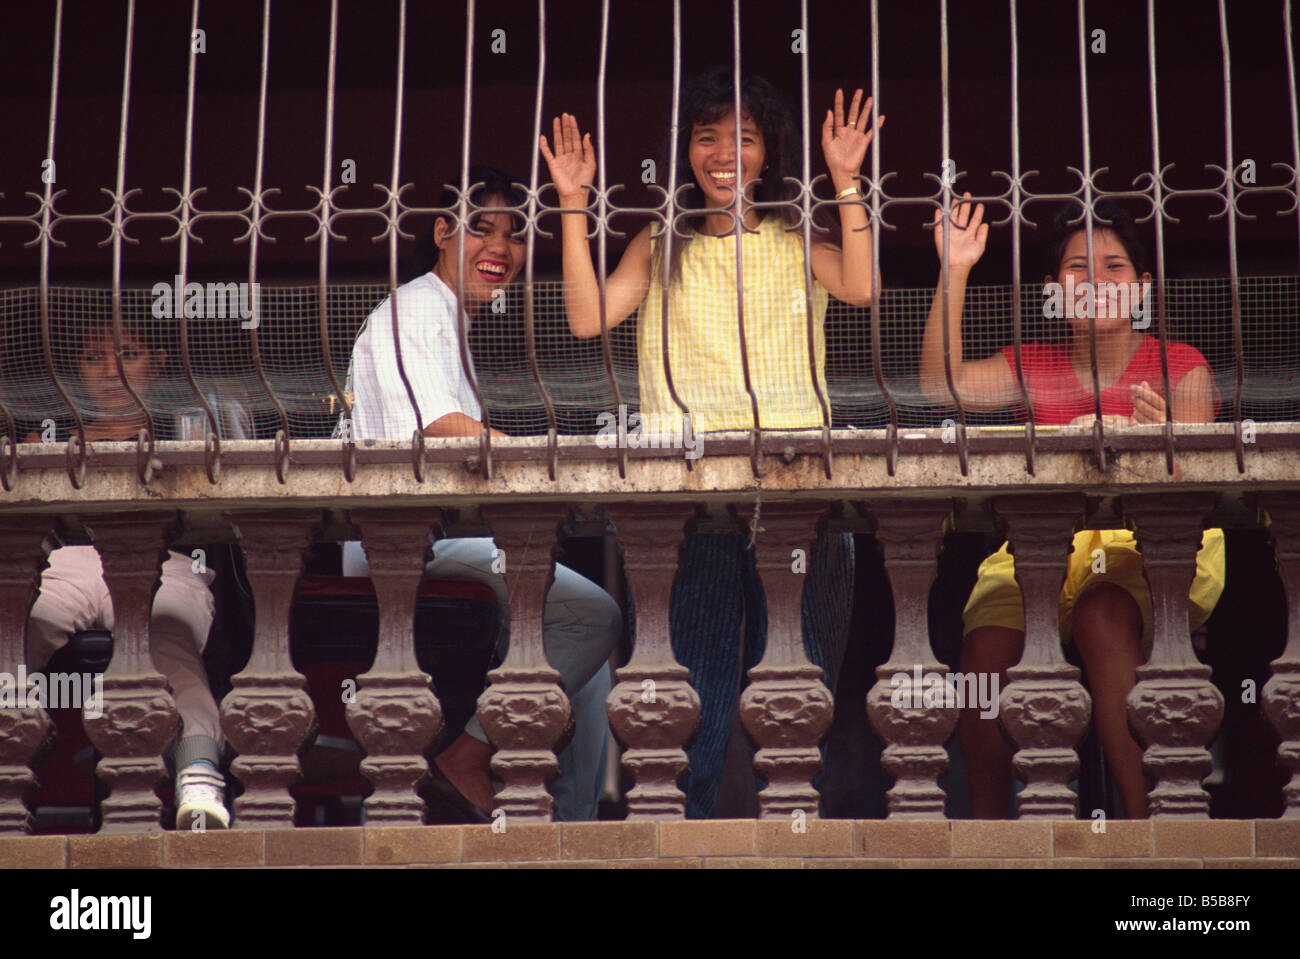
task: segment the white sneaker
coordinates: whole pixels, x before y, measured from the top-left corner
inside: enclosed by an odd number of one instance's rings
[[[176,828],[203,832],[207,829],[227,829],[230,824],[230,815],[224,803],[225,781],[222,775],[204,764],[192,764],[181,770],[176,778],[177,815]]]

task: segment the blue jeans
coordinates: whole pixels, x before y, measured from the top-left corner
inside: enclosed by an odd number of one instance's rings
[[[604,703],[610,689],[608,661],[621,636],[623,624],[620,607],[601,587],[558,562],[543,612],[543,646],[549,664],[557,670],[570,699],[576,725],[574,739],[558,757],[561,773],[550,788],[557,803],[556,818],[563,820],[594,819],[605,772],[609,728]],[[509,594],[503,574],[494,571],[494,545],[491,537],[442,538],[433,543],[433,558],[426,566],[427,576],[474,580],[488,585],[496,593],[500,614],[497,650],[503,659],[509,647]],[[368,575],[368,565],[360,543],[344,543],[343,570],[347,576]],[[484,743],[489,741],[475,714],[467,723],[464,732]]]
[[[744,675],[762,659],[766,642],[766,614],[764,594],[746,536],[737,534],[705,534],[686,537],[670,602],[670,643],[679,662],[690,670],[690,682],[701,698],[701,722],[696,737],[687,751],[690,765],[685,785],[687,818],[712,818],[717,801],[726,751]],[[853,537],[847,532],[820,535],[810,557],[802,601],[803,645],[810,661],[822,668],[826,685],[833,694],[846,647],[853,599],[854,573]]]
[[[612,687],[611,669],[605,664],[576,692],[569,697],[576,725],[572,740],[557,756],[560,768],[560,775],[550,783],[549,789],[556,803],[555,819],[562,821],[598,819],[599,800],[605,781],[610,732],[606,711],[606,701]]]

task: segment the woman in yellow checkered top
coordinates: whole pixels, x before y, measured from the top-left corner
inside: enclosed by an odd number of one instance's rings
[[[1105,199],[1094,206],[1093,255],[1094,288],[1089,285],[1084,209],[1070,202],[1057,213],[1047,249],[1045,283],[1057,282],[1079,295],[1078,308],[1065,311],[1071,334],[1064,344],[1031,343],[1022,345],[1022,365],[1036,423],[1043,425],[1090,425],[1095,415],[1088,316],[1093,315],[1102,413],[1107,425],[1164,423],[1166,419],[1159,342],[1133,320],[1133,307],[1142,301],[1127,292],[1144,290],[1150,279],[1135,222],[1118,204]],[[1077,644],[1091,692],[1096,729],[1128,817],[1145,818],[1147,811],[1141,749],[1128,730],[1125,702],[1152,644],[1152,607],[1133,533],[1127,530],[1084,530],[1075,535],[1060,599],[1059,625],[1062,637]],[[961,318],[967,278],[984,250],[988,229],[981,205],[955,201],[949,238],[949,345],[953,382],[967,410],[1016,409],[1021,402],[1011,346],[981,360],[963,360]],[[1005,670],[1020,659],[1024,643],[1023,606],[1007,544],[984,561],[964,613],[963,672],[998,672],[1006,685]],[[1012,749],[999,730],[996,718],[980,718],[977,707],[963,710],[959,728],[967,767],[973,815],[977,818],[1004,818],[1010,806]],[[1173,420],[1205,423],[1214,420],[1219,400],[1206,359],[1191,345],[1166,341]],[[1190,628],[1197,629],[1211,614],[1224,586],[1224,543],[1222,530],[1205,530],[1190,594]],[[942,295],[937,289],[924,334],[921,367],[921,390],[935,403],[951,402],[944,373]],[[935,210],[935,241],[942,258],[940,212]]]
[[[792,108],[764,78],[741,76],[740,157],[737,153],[734,76],[730,69],[719,69],[684,84],[678,117],[677,183],[692,185],[681,193],[688,237],[675,236],[670,253],[667,330],[673,383],[694,424],[688,433],[668,388],[663,355],[662,237],[649,225],[635,236],[606,282],[606,327],[612,328],[639,311],[638,350],[641,425],[648,434],[686,435],[695,449],[695,433],[750,429],[755,423],[738,344],[737,286],[743,288],[745,329],[751,383],[758,402],[758,426],[769,429],[821,428],[823,420],[816,388],[826,389],[824,319],[829,295],[853,305],[868,305],[874,293],[870,232],[863,204],[840,204],[837,229],[815,231],[810,251],[804,248],[795,189],[785,179],[796,171],[794,155],[798,140]],[[700,818],[712,815],[741,667],[755,663],[764,646],[764,610],[751,555],[742,536],[688,537],[675,586],[670,617],[674,649],[702,696],[702,726],[690,751],[687,815]],[[852,592],[852,537],[823,536],[810,566],[804,601],[805,646],[832,688],[845,636]],[[856,179],[881,118],[872,124],[871,100],[857,90],[847,108],[840,90],[821,127],[822,149],[838,199],[860,199]],[[601,328],[599,287],[588,242],[586,215],[574,213],[562,215],[565,303],[571,331],[580,338],[599,336]],[[562,207],[584,209],[597,167],[590,134],[581,135],[576,118],[566,113],[553,121],[554,150],[544,136],[539,141]],[[739,182],[744,281],[738,285],[732,200]],[[811,258],[814,320],[810,351],[804,256]],[[787,207],[756,209],[753,203],[784,201]],[[739,647],[743,608],[746,642]]]

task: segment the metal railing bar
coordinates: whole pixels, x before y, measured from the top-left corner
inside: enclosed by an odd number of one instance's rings
[[[672,372],[670,346],[669,315],[672,251],[674,241],[677,236],[679,215],[677,172],[680,127],[681,43],[680,0],[673,0],[673,41],[671,101],[668,167],[668,188],[664,203],[664,226],[660,253],[661,295],[660,325],[661,329],[661,344],[666,384],[669,394],[683,415],[683,435],[695,437],[693,416],[678,394]],[[690,234],[682,233],[682,240],[686,242]],[[693,468],[693,462],[687,458],[688,469]],[[683,184],[680,189],[689,189],[689,185]]]
[[[600,43],[597,82],[597,125],[598,135],[596,143],[598,180],[596,229],[597,245],[597,266],[596,275],[598,287],[601,352],[606,374],[614,402],[615,414],[623,408],[622,396],[614,373],[607,315],[607,249],[609,205],[606,166],[606,97],[609,21],[610,17],[609,0],[602,0]],[[620,478],[627,477],[627,443],[617,443],[617,460]],[[530,246],[529,261],[531,271],[532,251]]]
[[[740,0],[733,0],[732,9],[733,65],[733,100],[736,174],[732,202],[735,247],[737,323],[742,365],[743,382],[750,400],[753,422],[751,429],[752,454],[751,467],[756,478],[761,475],[762,468],[761,433],[762,429],[758,401],[753,385],[749,359],[744,314],[744,298],[743,243],[745,206],[742,200],[745,190],[742,144],[742,88],[740,26]]]
[[[941,288],[942,336],[945,379],[958,415],[956,435],[956,449],[962,475],[967,475],[969,468],[966,439],[966,419],[965,408],[956,385],[952,369],[949,291],[950,283],[949,252],[950,248],[953,183],[957,176],[955,164],[950,157],[950,125],[949,58],[947,0],[939,0],[940,20],[941,153],[940,175],[942,248],[940,284]]]
[[[883,369],[880,292],[880,233],[882,218],[881,198],[884,194],[880,168],[883,145],[883,128],[877,130],[871,155],[872,173],[871,182],[872,274],[874,294],[870,308],[870,330],[873,378],[887,405],[889,413],[887,464],[888,475],[895,476],[899,446],[898,404],[884,380]],[[877,115],[881,114],[881,90],[879,70],[879,31],[878,0],[870,0],[869,12],[870,19],[871,77],[872,94]]]
[[[180,290],[184,290],[187,275],[191,219],[193,136],[197,58],[196,45],[193,41],[199,27],[200,0],[193,0],[190,35],[182,183],[179,197],[178,272],[176,282]],[[205,414],[207,429],[205,433],[205,466],[210,484],[216,484],[220,471],[221,445],[219,426],[216,413],[195,379],[190,348],[189,311],[182,309],[177,316],[179,332],[181,360],[186,379]]]
[[[1010,107],[1012,175],[1010,179],[1012,242],[1012,316],[1014,369],[1022,404],[1026,414],[1025,437],[1026,471],[1033,476],[1035,471],[1035,429],[1033,403],[1025,380],[1022,355],[1023,333],[1021,266],[1022,246],[1021,227],[1023,218],[1021,192],[1019,109],[1019,60],[1017,0],[1009,0],[1010,30]]]
[[[125,390],[141,411],[145,425],[137,440],[137,473],[142,484],[147,484],[152,476],[155,435],[153,417],[136,388],[127,377],[123,363],[124,337],[121,304],[122,243],[124,237],[123,214],[127,197],[125,186],[125,172],[127,148],[135,11],[135,0],[128,0],[117,162],[116,187],[113,196],[111,321],[118,375]]]
[[[269,70],[270,20],[272,0],[264,0],[260,82],[259,90],[258,129],[253,190],[251,196],[251,219],[249,259],[249,290],[257,290],[259,240],[263,237],[261,227],[264,206],[263,177],[265,149],[267,89]],[[248,329],[251,354],[257,379],[277,412],[281,425],[274,438],[273,457],[278,481],[285,483],[289,462],[289,441],[290,427],[287,412],[267,377],[261,358],[258,329],[260,325],[260,303],[254,297],[254,322]],[[265,192],[268,196],[279,189]],[[267,237],[268,242],[274,242],[273,238]]]
[[[1156,246],[1156,296],[1157,324],[1161,364],[1163,395],[1166,399],[1166,419],[1164,430],[1167,472],[1172,476],[1174,471],[1174,439],[1170,380],[1168,365],[1168,320],[1165,294],[1164,203],[1161,177],[1157,174],[1152,177],[1152,197]],[[1154,7],[1154,0],[1147,0],[1149,102],[1150,106],[1153,171],[1160,171],[1160,143],[1159,130]]]
[[[807,12],[807,0],[800,0],[800,20],[803,42],[800,58],[802,109],[802,135],[801,139],[802,167],[801,202],[806,319],[809,367],[813,386],[822,415],[823,462],[826,478],[832,477],[831,410],[819,374],[815,335],[814,296],[812,266],[811,158],[810,143],[811,129],[810,120],[809,59],[810,35]],[[869,130],[874,114],[870,114],[864,122]]]
[[[1085,0],[1077,0],[1077,29],[1082,141],[1082,185],[1088,284],[1095,290],[1094,249],[1094,231],[1091,156],[1086,58],[1087,54],[1085,15]],[[1095,310],[1091,310],[1088,319],[1090,373],[1092,385],[1095,419],[1093,427],[1094,451],[1099,469],[1104,473],[1107,469],[1099,371],[1095,316]]]
[[[1225,0],[1219,0],[1218,9],[1222,58],[1222,79],[1224,112],[1225,160],[1224,174],[1225,204],[1228,232],[1229,274],[1235,377],[1233,405],[1234,430],[1237,460],[1239,472],[1245,473],[1245,466],[1242,419],[1242,394],[1244,378],[1244,350],[1242,333],[1237,244],[1236,167],[1233,157],[1233,133],[1231,91],[1231,64]]]
[[[404,110],[404,91],[407,0],[401,0],[398,13],[398,42],[395,87],[394,130],[390,183],[388,191],[388,276],[391,329],[396,367],[412,409],[415,424],[411,454],[413,471],[417,482],[423,482],[425,445],[424,423],[417,397],[407,375],[402,349],[398,300],[398,243],[400,235],[397,219],[397,213],[400,191],[400,164]],[[351,402],[345,397],[347,414],[351,414]],[[355,458],[355,444],[349,456]]]
[[[1293,28],[1291,0],[1283,0],[1283,14],[1284,48],[1287,67],[1288,91],[1290,109],[1292,154],[1291,187],[1292,208],[1297,216],[1297,231],[1300,238],[1300,119],[1295,71],[1295,55],[1293,47]],[[1285,215],[1286,211],[1280,211],[1278,215]]]
[[[53,201],[65,191],[53,192],[53,177],[49,177],[45,184],[44,199],[41,210],[40,262],[40,332],[43,360],[47,374],[58,393],[73,415],[75,428],[65,449],[66,466],[72,486],[79,490],[84,482],[88,452],[84,420],[81,412],[58,376],[53,356],[50,322],[50,288],[49,281],[50,247],[52,240],[51,214]],[[63,0],[56,1],[53,43],[50,104],[46,158],[54,162],[58,108],[58,92],[61,55]]]
[[[470,142],[472,123],[473,42],[476,7],[475,0],[466,0],[466,28],[462,142],[461,151],[460,191],[457,203],[457,228],[461,246],[468,234],[470,185],[469,180]],[[462,366],[479,406],[484,412],[480,435],[480,457],[479,468],[484,479],[490,479],[492,472],[492,446],[486,406],[470,356],[468,344],[468,331],[458,315],[457,324]],[[464,269],[464,255],[459,255],[456,276],[457,308],[463,311]]]
[[[319,245],[318,258],[318,319],[322,361],[334,395],[339,398],[346,421],[351,423],[351,403],[333,367],[329,337],[327,274],[330,238],[335,235],[332,226],[334,193],[336,189],[346,191],[345,183],[336,188],[331,186],[333,175],[333,133],[335,106],[338,16],[338,0],[332,0],[330,38],[326,91],[326,108],[323,153],[323,167],[319,206],[320,226],[317,232]],[[350,428],[342,438],[341,449],[343,475],[349,483],[354,479],[355,445]],[[404,54],[405,0],[402,0],[399,16],[398,84],[399,115],[395,137],[400,143],[400,111],[402,60]],[[404,379],[399,348],[398,368]],[[396,307],[394,290],[394,311]]]
[[[556,479],[558,452],[558,429],[554,405],[544,382],[537,357],[534,295],[534,257],[536,234],[537,198],[539,175],[539,150],[533,149],[531,160],[526,227],[524,326],[527,354],[530,371],[543,403],[547,420],[547,451],[548,473],[551,480]],[[532,144],[540,141],[546,62],[546,33],[545,0],[538,0],[538,59]],[[601,252],[601,271],[598,278],[602,292],[601,308],[602,338],[604,343],[603,256],[603,234]],[[599,198],[603,209],[598,222],[602,235],[605,227],[603,211],[604,197]],[[602,114],[599,135],[603,146],[604,132]],[[599,170],[603,181],[604,169]]]

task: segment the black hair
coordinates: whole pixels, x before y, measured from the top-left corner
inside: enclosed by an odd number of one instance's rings
[[[796,129],[793,109],[788,100],[763,76],[741,73],[740,106],[759,126],[764,137],[765,167],[754,191],[754,200],[760,202],[793,201],[796,190],[784,181],[796,170],[795,158]],[[735,104],[734,69],[721,67],[688,80],[682,88],[677,119],[678,149],[674,159],[678,188],[695,182],[689,159],[692,131],[697,124],[708,124],[733,111]],[[704,194],[696,187],[682,192],[682,206],[688,209],[704,209]],[[670,276],[675,279],[679,274],[684,241],[675,240],[671,254]],[[798,222],[798,207],[792,202],[790,206],[778,208],[778,213],[789,227]],[[666,141],[662,154],[667,155],[669,146]],[[738,161],[737,181],[742,176]]]
[[[499,169],[484,165],[471,165],[469,172],[469,214],[472,228],[475,207],[487,205],[486,201],[493,197],[503,197],[505,206],[523,208],[527,202],[527,194],[514,177]],[[399,283],[405,283],[429,272],[437,265],[440,250],[435,241],[434,231],[438,220],[446,217],[438,216],[399,265]],[[456,210],[460,196],[458,187],[446,186],[440,196],[436,206]],[[525,222],[522,214],[512,214],[512,225],[516,231],[524,229]],[[475,183],[483,185],[473,189]],[[455,229],[454,220],[450,225]]]
[[[1119,240],[1139,276],[1147,271],[1147,255],[1136,224],[1131,215],[1114,200],[1102,199],[1093,205],[1093,231],[1106,230],[1114,234]],[[1045,274],[1054,277],[1058,276],[1063,253],[1071,238],[1086,228],[1084,207],[1079,201],[1070,200],[1057,209],[1045,250]]]

